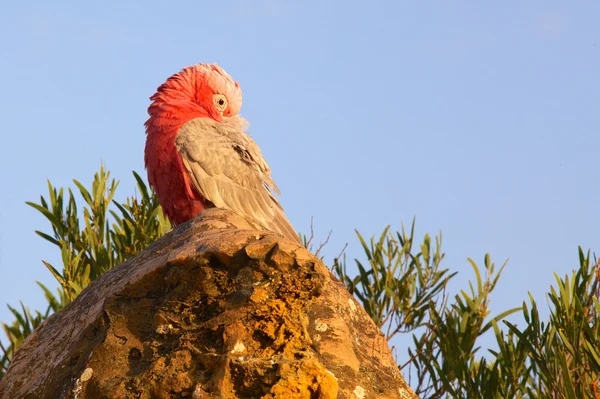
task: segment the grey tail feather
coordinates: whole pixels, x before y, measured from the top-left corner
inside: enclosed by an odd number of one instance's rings
[[[283,235],[287,238],[298,243],[302,244],[302,243],[298,234],[292,226],[285,216],[284,212],[277,212],[277,214],[273,220],[273,227],[272,225],[273,230]]]

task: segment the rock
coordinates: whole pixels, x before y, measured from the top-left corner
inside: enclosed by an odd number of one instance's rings
[[[254,230],[247,221],[229,211],[210,209],[191,221],[176,228],[137,256],[103,275],[82,292],[80,296],[64,310],[53,315],[28,337],[16,354],[5,377],[0,383],[0,398],[264,398],[268,399],[399,398],[417,398],[401,376],[383,336],[362,308],[320,261],[301,246],[270,232]]]

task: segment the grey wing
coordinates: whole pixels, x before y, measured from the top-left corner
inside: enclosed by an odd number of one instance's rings
[[[277,232],[295,241],[299,241],[299,237],[287,219],[281,206],[270,190],[279,193],[277,186],[270,176],[271,172],[257,145],[243,130],[246,123],[240,116],[224,118],[223,123],[204,118],[195,119],[183,125],[176,139],[177,149],[190,179],[200,194],[219,208],[229,209],[248,218],[265,229]]]

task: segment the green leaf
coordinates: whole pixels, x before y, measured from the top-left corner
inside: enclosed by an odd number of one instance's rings
[[[562,372],[562,379],[566,388],[567,398],[572,399],[578,399],[575,393],[575,389],[573,385],[573,382],[571,378],[571,374],[567,364],[566,358],[562,352],[559,352],[558,355]]]

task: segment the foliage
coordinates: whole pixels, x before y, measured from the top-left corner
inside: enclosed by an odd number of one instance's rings
[[[368,265],[357,259],[355,261],[359,274],[353,278],[349,277],[346,264],[338,258],[334,260],[333,270],[345,285],[349,292],[356,296],[378,327],[385,331],[388,340],[398,333],[412,331],[425,325],[430,306],[438,300],[437,306],[445,306],[444,290],[448,282],[457,272],[450,274],[448,269],[440,269],[440,263],[444,256],[441,252],[441,236],[436,238],[433,248],[430,237],[426,235],[420,247],[420,252],[414,255],[412,253],[414,230],[414,220],[408,236],[404,229],[394,235],[386,228],[376,241],[373,237],[368,244],[360,233],[356,232],[365,254]]]
[[[357,231],[367,263],[355,258],[358,274],[350,278],[345,260],[335,259],[333,268],[348,290],[354,294],[374,321],[386,334],[388,340],[398,333],[411,333],[413,343],[407,350],[406,363],[399,366],[418,395],[423,398],[569,398],[600,398],[600,338],[598,320],[600,312],[600,262],[591,262],[589,251],[586,255],[579,248],[579,267],[573,274],[562,279],[556,276],[557,288],[553,287],[548,295],[550,303],[550,320],[541,322],[535,300],[530,295],[529,304],[524,302],[522,308],[510,309],[490,318],[490,296],[497,284],[505,264],[497,270],[487,254],[484,258],[482,269],[470,258],[476,282],[469,282],[469,290],[462,290],[450,301],[446,293],[448,282],[457,275],[442,268],[441,235],[434,244],[427,234],[417,250],[413,251],[414,223],[408,236],[404,230],[393,235],[387,227],[378,238],[373,237],[368,244]],[[494,332],[498,350],[488,350],[488,355],[478,355],[477,339],[490,330]],[[521,309],[526,325],[522,330],[503,318]]]
[[[443,267],[442,237],[425,236],[417,242],[414,220],[410,229],[393,233],[388,226],[382,233],[367,240],[356,232],[365,256],[354,260],[357,272],[351,275],[345,256],[334,259],[332,269],[389,339],[408,333],[412,340],[399,367],[421,398],[600,398],[600,346],[598,319],[600,312],[600,264],[579,248],[579,266],[570,276],[556,277],[556,284],[548,294],[550,317],[542,321],[536,303],[532,297],[519,308],[507,310],[490,316],[490,297],[498,282],[505,264],[497,268],[486,254],[481,266],[469,259],[475,278],[454,296],[448,293],[450,280],[456,279],[457,273]],[[118,184],[102,166],[89,189],[74,181],[83,202],[82,212],[78,211],[76,198],[71,190],[57,189],[48,182],[49,196],[29,205],[41,212],[51,224],[51,233],[35,232],[59,248],[62,267],[43,262],[59,283],[56,295],[38,282],[48,302],[47,310],[31,312],[23,303],[19,309],[8,306],[16,319],[9,325],[2,323],[8,342],[7,347],[0,345],[0,379],[4,373],[15,351],[27,336],[47,317],[67,305],[94,279],[140,251],[171,228],[155,197],[134,171],[139,193],[122,203],[113,200]],[[484,333],[494,333],[498,349],[488,349],[484,355],[477,343]],[[524,321],[521,326],[505,321],[506,316],[521,310]],[[304,243],[310,247],[312,235],[310,239],[304,238]]]
[[[524,394],[516,397],[583,398],[600,398],[600,327],[599,323],[600,307],[600,261],[591,259],[589,251],[585,253],[579,248],[579,269],[562,279],[555,273],[556,287],[552,286],[548,297],[550,304],[550,319],[545,322],[540,320],[538,309],[533,298],[529,298],[530,305],[523,303],[523,315],[527,325],[522,331],[516,325],[505,322],[513,336],[513,340],[521,344],[520,351],[515,351],[514,346],[500,346],[501,353],[494,354],[500,358],[506,358],[505,365],[509,372],[508,361],[514,360],[514,353],[526,352],[528,357],[528,372],[535,377],[526,387]],[[514,375],[519,370],[513,370]]]

